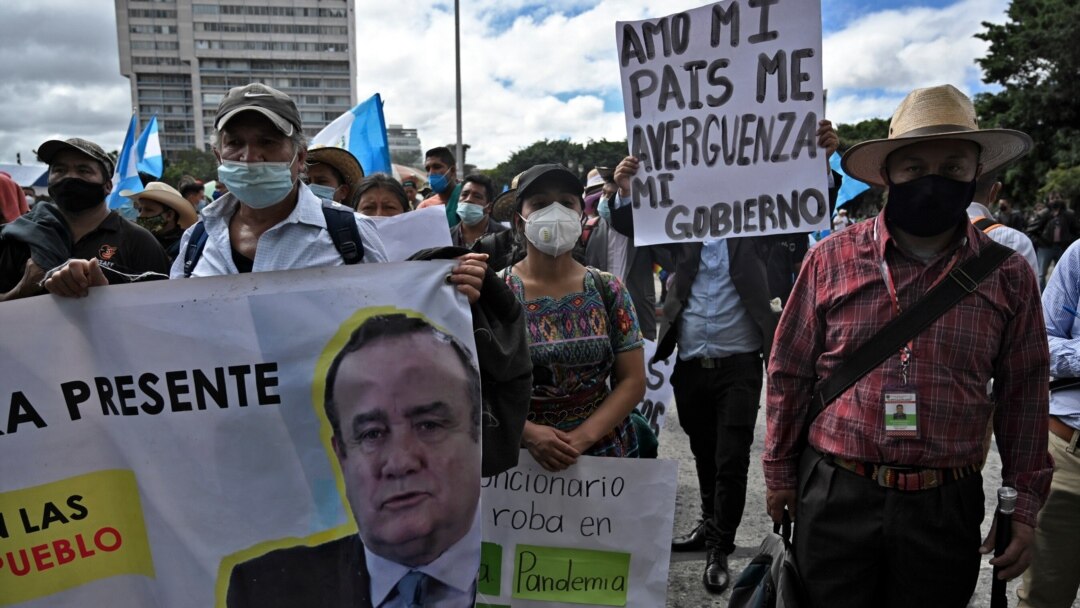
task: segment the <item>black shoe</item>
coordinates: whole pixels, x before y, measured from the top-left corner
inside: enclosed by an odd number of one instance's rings
[[[687,534],[672,539],[671,548],[673,552],[682,552],[699,551],[705,549],[705,537],[704,522],[700,519],[696,526]]]
[[[712,593],[721,593],[728,587],[730,580],[730,576],[727,555],[717,548],[710,548],[707,554],[706,565],[703,577],[703,582],[706,590]]]

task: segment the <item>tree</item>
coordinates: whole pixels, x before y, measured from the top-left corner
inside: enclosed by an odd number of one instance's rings
[[[171,160],[166,159],[162,179],[166,183],[178,188],[182,178],[187,175],[203,181],[208,181],[216,179],[216,175],[218,163],[213,152],[193,149],[179,152]]]
[[[1080,166],[1064,169],[1053,169],[1047,175],[1046,183],[1039,192],[1040,198],[1045,198],[1053,192],[1057,192],[1063,195],[1066,201],[1068,201],[1072,204],[1074,209],[1080,199]]]
[[[1080,4],[1073,0],[1012,0],[1007,11],[1008,21],[1001,25],[984,22],[985,31],[975,36],[990,44],[986,57],[976,60],[984,71],[984,82],[1004,87],[1000,92],[979,94],[974,101],[983,127],[1011,128],[1025,132],[1033,138],[1035,145],[1031,153],[1008,169],[1005,175],[1006,188],[1021,202],[1030,202],[1051,170],[1080,165],[1080,53],[1080,46],[1076,42],[1080,29]]]
[[[566,140],[550,140],[544,139],[536,142],[511,154],[510,158],[485,173],[494,180],[499,189],[504,184],[509,185],[517,174],[537,164],[558,163],[566,166],[584,181],[589,170],[596,166],[613,166],[629,153],[626,141],[591,140],[584,145]]]
[[[844,151],[861,142],[874,139],[883,139],[888,137],[889,120],[881,118],[871,118],[852,125],[836,124],[836,130],[840,140],[840,150]]]

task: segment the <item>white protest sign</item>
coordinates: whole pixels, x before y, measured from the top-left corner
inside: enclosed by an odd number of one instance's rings
[[[823,115],[820,0],[728,0],[656,19],[617,23],[617,38],[629,149],[642,162],[632,184],[635,244],[639,245],[819,230],[828,227],[827,166],[824,151],[816,146],[816,132]]]
[[[92,289],[89,297],[77,300],[43,296],[3,304],[4,331],[0,337],[0,512],[0,605],[52,608],[98,606],[117,608],[224,606],[233,567],[273,549],[357,539],[357,530],[345,489],[355,473],[342,476],[322,406],[328,369],[357,327],[374,317],[420,319],[463,342],[465,357],[472,357],[472,324],[466,299],[443,281],[454,261],[377,264],[168,281]],[[339,395],[335,400],[344,425],[352,401]],[[478,431],[470,442],[476,446],[476,498],[480,493]],[[357,417],[347,426],[358,435]],[[468,507],[469,522],[476,512],[475,504]],[[408,357],[391,357],[401,367]],[[313,605],[298,597],[293,605]]]
[[[676,350],[667,360],[662,360],[652,363],[651,359],[656,354],[657,345],[655,341],[645,340],[646,390],[645,396],[635,409],[648,421],[653,431],[658,437],[663,427],[667,409],[671,406],[674,394],[669,380],[678,354]]]
[[[677,461],[582,456],[571,468],[555,474],[542,469],[526,450],[521,451],[518,467],[482,481],[483,541],[477,607],[552,608],[559,606],[597,605],[654,608],[665,604],[677,481]]]
[[[403,213],[397,216],[385,218],[373,218],[386,252],[389,261],[403,261],[416,252],[428,248],[448,246],[452,244],[444,206],[437,206]]]

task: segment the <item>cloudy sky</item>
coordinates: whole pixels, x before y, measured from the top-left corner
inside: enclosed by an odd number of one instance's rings
[[[472,146],[468,162],[492,168],[513,152],[541,138],[623,139],[625,132],[613,23],[655,17],[695,7],[705,2],[674,0],[462,0],[464,140]],[[0,85],[0,162],[13,162],[18,151],[26,163],[39,143],[54,136],[83,136],[99,142],[107,149],[119,148],[130,116],[130,86],[119,73],[114,1],[108,0],[5,0],[0,27],[0,53],[5,67]],[[822,0],[824,84],[829,91],[828,116],[835,122],[849,123],[872,117],[888,117],[904,94],[913,88],[948,82],[971,94],[986,89],[974,59],[985,54],[985,43],[972,37],[985,21],[1003,23],[1008,0]],[[453,0],[357,0],[359,96],[382,93],[387,121],[417,128],[425,148],[455,139],[453,25]]]

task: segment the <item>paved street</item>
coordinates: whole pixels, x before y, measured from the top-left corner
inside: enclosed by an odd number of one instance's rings
[[[737,549],[730,559],[733,578],[751,560],[763,536],[772,530],[771,522],[765,512],[765,491],[760,462],[765,431],[764,404],[759,413],[751,463],[746,511],[737,538]],[[688,531],[699,517],[699,503],[697,483],[687,437],[678,424],[677,414],[672,404],[665,421],[665,427],[660,436],[660,458],[679,460],[679,482],[675,521],[676,534]],[[704,553],[673,553],[669,574],[667,607],[692,608],[710,606],[726,606],[730,591],[718,596],[705,592],[701,581],[704,565]],[[1000,483],[1000,463],[995,446],[992,450],[984,474],[987,516],[983,525],[984,534],[989,530],[991,515],[996,506],[996,490]],[[990,605],[991,568],[985,560],[977,589],[969,607],[982,607]],[[1016,606],[1015,589],[1020,579],[1010,583],[1009,606]],[[1080,602],[1074,602],[1073,608],[1080,608]]]

